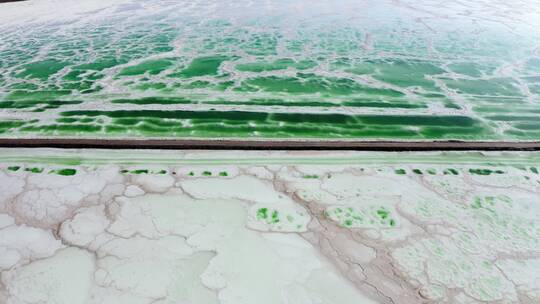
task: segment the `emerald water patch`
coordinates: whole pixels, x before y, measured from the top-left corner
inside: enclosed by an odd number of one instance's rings
[[[161,60],[152,60],[146,61],[134,66],[130,66],[123,69],[118,75],[121,76],[130,76],[139,75],[147,73],[151,75],[157,74],[161,72],[172,65],[172,62],[169,60],[163,59]]]
[[[268,71],[283,70],[289,68],[293,68],[299,70],[303,70],[315,67],[316,63],[313,61],[308,60],[304,60],[297,62],[293,60],[288,58],[278,59],[272,62],[256,62],[240,64],[236,65],[236,69],[240,71],[247,72],[261,72]]]
[[[324,212],[324,215],[341,226],[348,228],[369,228],[378,227],[382,228],[387,227],[393,227],[397,225],[397,220],[389,209],[383,206],[378,206],[368,205],[362,208],[354,206],[335,206],[327,208]]]
[[[247,225],[255,229],[288,232],[300,232],[305,231],[310,220],[310,216],[303,210],[297,207],[289,206],[276,207],[266,206],[257,206],[251,210],[251,220]]]
[[[208,57],[201,57],[193,59],[191,63],[184,69],[177,74],[180,77],[187,78],[201,76],[207,76],[216,75],[219,67],[223,61],[230,59],[225,56],[210,56]],[[168,77],[177,76],[173,74]]]
[[[53,59],[46,59],[46,60],[29,63],[23,66],[23,70],[17,74],[17,77],[24,78],[28,77],[29,78],[35,78],[43,80],[47,80],[50,76],[58,72],[70,63],[60,61]]]

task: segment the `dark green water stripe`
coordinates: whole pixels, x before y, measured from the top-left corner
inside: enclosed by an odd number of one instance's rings
[[[465,116],[402,115],[354,115],[318,113],[272,113],[240,111],[190,111],[142,110],[127,110],[105,111],[89,110],[91,111],[69,111],[61,112],[60,115],[65,116],[91,116],[89,117],[104,116],[114,118],[138,118],[199,119],[245,121],[264,121],[268,120],[281,122],[328,123],[356,123],[390,125],[427,125],[456,126],[467,127],[479,124],[478,120]]]

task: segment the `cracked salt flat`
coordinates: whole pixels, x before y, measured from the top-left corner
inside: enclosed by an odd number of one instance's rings
[[[540,133],[538,103],[540,92],[540,59],[539,52],[540,6],[536,0],[506,1],[480,1],[442,2],[433,0],[411,1],[233,1],[161,1],[127,0],[81,2],[72,0],[47,0],[3,4],[0,17],[0,137],[181,138],[288,138],[424,140],[441,139],[479,140],[538,140]]]
[[[533,152],[506,153],[391,153],[243,152],[241,159],[236,152],[93,151],[92,150],[2,150],[0,156],[0,263],[1,276],[0,302],[7,303],[428,303],[537,303],[540,299],[538,280],[540,261],[540,208],[540,155]]]

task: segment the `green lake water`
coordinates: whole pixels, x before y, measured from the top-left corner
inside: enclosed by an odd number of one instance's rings
[[[540,23],[537,8],[506,10],[504,1],[492,1],[487,9],[481,3],[440,5],[430,0],[399,3],[388,1],[340,1],[334,4],[325,1],[227,2],[178,1],[166,4],[149,1],[114,1],[95,10],[44,12],[20,3],[19,13],[27,12],[24,20],[12,19],[0,24],[0,137],[71,137],[262,138],[378,139],[407,140],[540,140],[540,134]]]

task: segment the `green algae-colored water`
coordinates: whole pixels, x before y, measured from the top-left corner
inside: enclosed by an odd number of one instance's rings
[[[16,12],[26,17],[8,19],[0,25],[0,137],[231,138],[317,138],[323,139],[462,140],[540,140],[540,56],[538,52],[539,28],[532,20],[540,20],[540,13],[535,9],[507,11],[503,1],[493,1],[489,8],[474,3],[441,5],[424,0],[401,6],[391,1],[344,1],[337,3],[298,1],[268,3],[258,2],[178,2],[163,4],[147,1],[96,3],[95,11],[88,8],[45,13],[29,4],[18,4]],[[5,10],[6,18],[15,10]]]

